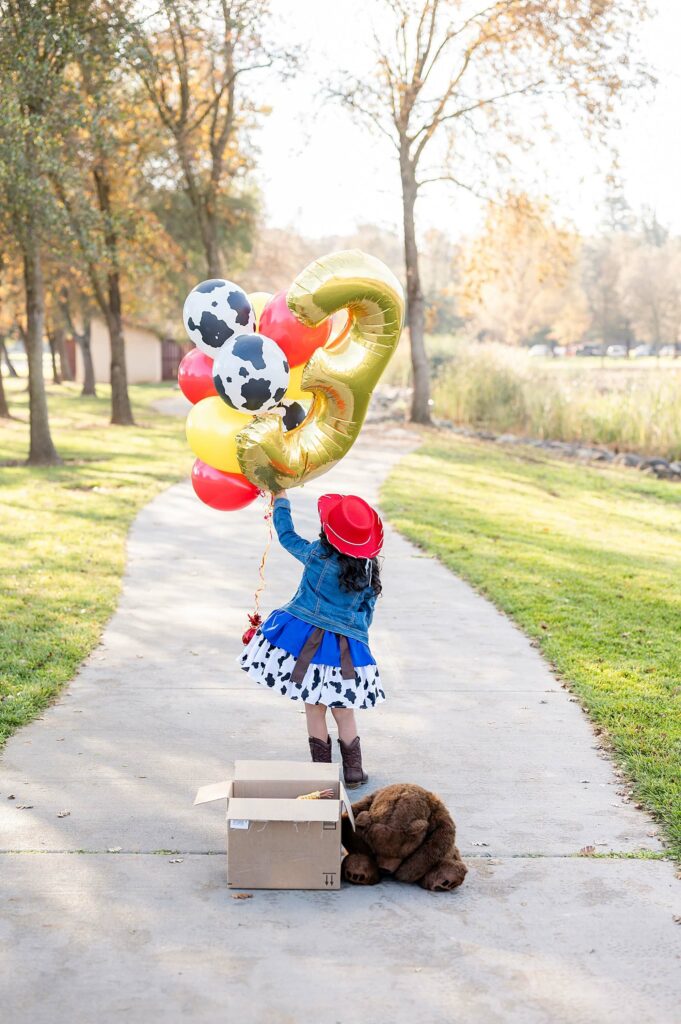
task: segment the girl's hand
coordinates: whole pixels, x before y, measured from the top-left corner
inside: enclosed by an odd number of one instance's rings
[[[285,498],[286,496],[286,492],[282,490],[277,492],[272,492],[271,491],[273,500],[277,500],[279,498]]]

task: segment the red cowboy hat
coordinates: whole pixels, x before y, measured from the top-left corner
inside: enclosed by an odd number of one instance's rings
[[[325,536],[331,545],[343,553],[360,558],[373,558],[380,552],[383,542],[383,526],[380,518],[374,509],[360,497],[353,495],[325,494],[318,500],[318,510]]]

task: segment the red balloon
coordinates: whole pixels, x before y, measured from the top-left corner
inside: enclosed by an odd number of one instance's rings
[[[213,380],[213,360],[198,348],[194,348],[183,357],[178,369],[178,383],[185,397],[194,405],[205,398],[217,395]]]
[[[276,341],[285,353],[290,366],[294,367],[307,362],[315,350],[324,345],[331,335],[332,321],[328,318],[316,327],[312,328],[305,325],[296,318],[287,305],[285,291],[280,291],[266,304],[261,314],[258,327],[260,333]]]
[[[260,492],[246,477],[240,474],[226,473],[216,469],[197,459],[193,465],[191,477],[194,490],[197,496],[206,504],[212,508],[221,511],[233,511],[241,509],[248,505],[257,497]]]

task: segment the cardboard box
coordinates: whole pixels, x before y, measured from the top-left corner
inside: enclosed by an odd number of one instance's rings
[[[341,840],[341,815],[345,808],[354,827],[351,804],[340,778],[340,765],[271,761],[235,761],[233,780],[201,787],[196,796],[194,805],[227,799],[227,827],[228,885],[233,888],[262,889],[312,889],[335,890],[340,888]],[[334,799],[300,800],[295,798],[310,792],[331,788]]]

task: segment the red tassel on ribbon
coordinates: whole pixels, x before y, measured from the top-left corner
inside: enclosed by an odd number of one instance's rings
[[[242,636],[242,641],[245,646],[250,642],[258,628],[262,623],[262,619],[259,613],[248,614],[248,618],[250,623],[250,627],[246,629]]]

